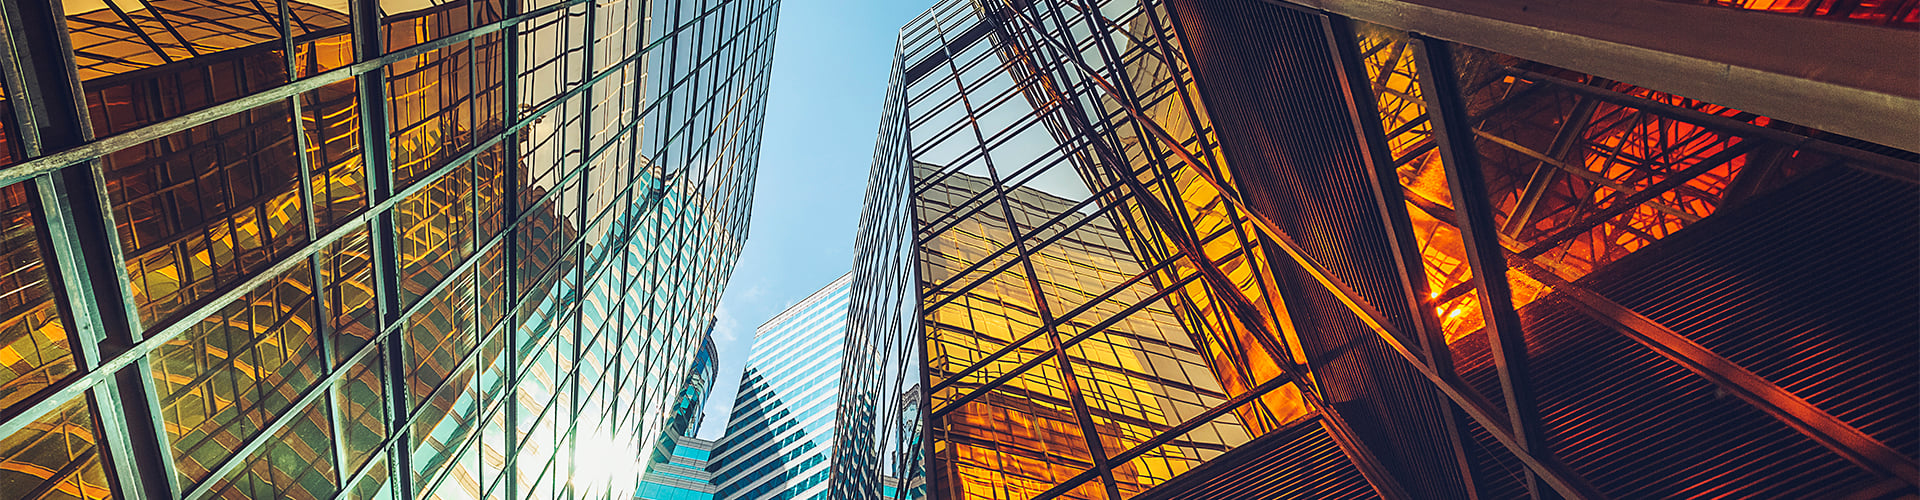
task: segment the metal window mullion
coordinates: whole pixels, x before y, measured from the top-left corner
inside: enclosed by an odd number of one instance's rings
[[[302,201],[307,243],[312,244],[319,239],[315,199],[313,166],[308,150],[310,146],[305,130],[303,94],[297,94],[289,98],[292,132],[296,148],[296,157],[300,170],[298,190]],[[314,329],[321,348],[321,354],[329,371],[344,371],[351,365],[334,363],[340,358],[333,338],[336,333],[327,301],[328,284],[324,268],[327,263],[321,252],[316,251],[305,257],[309,264],[309,278],[314,285],[313,307],[318,319]],[[342,491],[347,490],[351,472],[346,468],[347,462],[342,444],[344,426],[338,397],[333,397],[338,390],[332,383],[322,388],[327,394],[322,395],[328,408],[326,417],[330,431],[329,446],[334,464],[334,481]],[[284,61],[289,79],[295,79],[298,74],[295,45],[292,39],[289,7],[286,1],[277,1],[280,19]],[[316,120],[315,126],[322,125]]]
[[[78,348],[74,350],[81,373],[99,372],[103,357],[124,355],[124,346],[137,342],[138,316],[132,309],[124,266],[96,161],[34,177],[33,192],[37,194],[39,222],[47,229],[38,235],[51,252],[50,281],[58,288],[55,301],[66,308]],[[13,90],[14,112],[26,157],[38,157],[50,149],[85,142],[93,137],[62,13],[46,2],[19,3],[11,0],[0,3],[5,15],[3,60],[7,87]],[[145,363],[136,370],[111,374],[120,383],[114,386],[83,384],[76,378],[46,401],[60,404],[86,392],[101,439],[103,459],[121,496],[137,499],[177,491],[166,444]],[[47,404],[36,404],[7,425],[34,421],[55,409]],[[115,281],[100,284],[90,272],[97,266],[115,270]],[[143,390],[142,399],[128,406],[121,391]],[[114,294],[94,294],[96,288],[111,284]],[[73,193],[68,182],[87,182],[78,193]],[[74,206],[75,199],[93,204]],[[123,319],[110,310],[129,315]]]
[[[381,8],[376,0],[354,0],[354,12],[356,47],[362,61],[380,61],[377,65],[355,75],[358,87],[364,172],[371,219],[367,225],[370,243],[370,263],[375,291],[375,317],[379,335],[373,343],[381,347],[384,368],[382,406],[390,442],[408,439],[407,428],[401,421],[408,412],[401,335],[391,334],[403,319],[397,295],[399,288],[392,215],[393,205],[384,203],[394,198],[389,129],[386,73],[389,64],[403,59],[385,53]],[[402,498],[409,497],[411,478],[407,452],[402,446],[400,452],[385,449],[389,491]]]
[[[1217,149],[1207,136],[1212,124],[1201,119],[1196,104],[1196,99],[1189,90],[1189,79],[1185,77],[1191,70],[1191,64],[1183,50],[1176,55],[1167,27],[1158,14],[1155,3],[1140,5],[1142,13],[1152,25],[1155,43],[1162,49],[1157,57],[1168,69],[1168,73],[1174,84],[1173,92],[1179,96],[1185,116],[1203,153],[1202,158],[1210,161],[1204,167],[1217,176],[1221,175],[1220,157],[1224,156],[1224,149]],[[1281,320],[1284,307],[1276,308],[1272,302],[1283,301],[1276,278],[1262,267],[1272,267],[1271,263],[1255,258],[1265,253],[1251,255],[1247,260],[1268,298],[1262,305],[1278,327],[1284,329],[1290,327],[1291,323]],[[1226,208],[1234,224],[1235,232],[1243,247],[1252,248],[1259,242],[1259,235],[1248,236],[1243,226],[1251,217],[1230,203],[1226,203]],[[1275,340],[1285,349],[1287,340],[1284,336]],[[1239,192],[1221,195],[1240,197]],[[1116,29],[1110,20],[1105,26]],[[1293,356],[1291,349],[1283,354]]]
[[[1126,112],[1143,128],[1189,165],[1200,165],[1197,160],[1161,128],[1123,96],[1073,52],[1068,60],[1090,79],[1090,83],[1116,99]],[[1368,453],[1348,454],[1361,460],[1357,464],[1380,493],[1387,496],[1407,497],[1390,475],[1382,475]],[[1264,323],[1247,320],[1258,311],[1245,296],[1235,293],[1220,293],[1235,311],[1234,316],[1265,341],[1272,338]],[[1146,216],[1163,226],[1171,226],[1174,219],[1168,209],[1155,196],[1140,196]],[[1230,280],[1215,266],[1203,259],[1196,259],[1198,269],[1207,279],[1209,288],[1216,290],[1234,290]],[[1330,430],[1345,430],[1343,419],[1310,391],[1302,391],[1303,398],[1309,405],[1321,410],[1325,414]],[[1185,231],[1168,231],[1167,235],[1187,253],[1198,254],[1197,245]],[[1108,143],[1095,141],[1095,152],[1110,160],[1118,155],[1108,149]],[[1305,380],[1291,363],[1281,363],[1279,368],[1297,380]],[[1218,180],[1202,171],[1201,178],[1223,193],[1229,192]],[[1149,192],[1139,179],[1130,177],[1124,180],[1137,190]],[[1342,432],[1333,432],[1336,441],[1340,441],[1344,450],[1350,449]],[[1030,25],[1036,23],[1015,11],[1016,18]],[[1084,113],[1068,113],[1074,121],[1084,120]],[[1079,123],[1082,128],[1091,129],[1091,124]],[[1232,198],[1224,198],[1230,202],[1238,202]]]
[[[385,64],[449,46],[486,34],[496,32],[517,22],[582,3],[588,0],[561,0],[556,4],[547,6],[530,13],[443,37],[382,55],[378,49],[377,30],[368,30],[364,38],[356,23],[355,38],[363,45],[357,48],[361,53],[359,62],[191,112],[132,130],[66,147],[26,161],[0,168],[0,184],[11,183],[101,157],[128,147],[140,144],[332,83],[383,68]],[[364,45],[374,45],[372,51]]]
[[[370,224],[371,216],[364,215],[353,220],[343,223],[341,227],[330,231],[319,240],[308,244],[296,252],[298,256],[278,263],[230,289],[221,293],[220,297],[209,301],[207,305],[200,306],[191,316],[203,315],[207,312],[215,309],[214,305],[237,300],[247,292],[265,283],[270,278],[291,269],[300,258],[323,247],[360,228],[361,224]],[[140,339],[130,345],[122,346],[128,353],[138,353],[143,356],[163,344],[163,339],[169,340],[173,337],[177,336],[191,326],[177,322],[168,325],[154,336]],[[444,166],[434,172],[429,174],[413,186],[395,194],[410,194],[418,191],[427,183],[452,170]],[[117,370],[135,362],[126,356],[110,356],[102,360],[102,364]],[[26,410],[36,415],[45,415],[58,405],[43,401]],[[78,385],[91,385],[104,382],[107,376],[96,373],[85,375],[81,381],[73,382]],[[0,425],[0,431],[18,430],[31,421],[23,419],[12,419]],[[384,213],[395,203],[389,196],[386,201],[374,202],[370,210]],[[500,138],[510,136],[512,132],[525,127],[533,122],[529,119],[515,124],[507,133],[495,138],[493,142],[502,142]],[[117,262],[95,266],[114,269],[123,275],[126,269]],[[68,154],[83,154],[87,153],[72,153],[84,147],[54,154],[58,156]],[[369,169],[370,177],[381,173],[370,164]],[[377,273],[378,268],[385,265],[378,259],[373,262]],[[117,239],[110,239],[107,243],[117,246]],[[376,147],[372,153],[378,154],[380,148]],[[52,165],[60,162],[48,163],[42,162],[46,165]],[[377,141],[368,141],[377,144],[385,145]],[[476,153],[469,151],[468,156]],[[392,313],[383,311],[383,315]],[[391,323],[383,319],[383,323]],[[362,92],[363,100],[366,93]],[[96,147],[101,142],[95,142]],[[575,2],[579,0],[568,0]]]
[[[109,322],[97,313],[99,307],[89,285],[88,273],[76,237],[71,214],[67,210],[66,195],[55,176],[42,176],[33,181],[40,203],[44,230],[42,243],[52,252],[50,276],[62,291],[56,295],[67,309],[77,347],[74,351],[81,373],[97,371],[101,364],[101,344],[108,341]],[[130,499],[139,499],[158,495],[155,487],[170,486],[171,481],[154,477],[171,478],[167,471],[141,467],[143,462],[136,458],[135,430],[129,427],[129,418],[152,413],[153,401],[148,398],[140,407],[148,410],[128,411],[120,391],[124,385],[74,384],[54,395],[53,400],[67,401],[74,397],[88,396],[104,447],[102,457],[119,488],[119,494]],[[19,418],[40,418],[32,415],[23,415]]]
[[[511,499],[520,499],[517,493],[518,421],[514,395],[519,387],[521,372],[517,344],[519,317],[517,286],[518,276],[516,235],[519,218],[519,168],[521,161],[517,140],[499,140],[499,167],[502,227],[500,234],[494,236],[501,248],[500,285],[505,303],[498,334],[503,336],[502,360],[505,370],[500,399],[503,425],[501,479],[493,487],[499,488],[500,496]],[[504,27],[499,42],[501,62],[499,66],[501,119],[509,123],[519,121],[519,57],[520,25],[516,22]],[[502,0],[503,15],[519,11],[519,0]],[[511,137],[519,132],[504,126],[500,132],[503,137]]]
[[[1093,467],[1098,470],[1105,489],[1111,498],[1119,498],[1119,492],[1097,428],[1092,419],[1091,410],[1080,387],[1070,358],[1056,327],[1044,327],[1043,331],[1051,346],[1069,401],[1088,447]],[[985,164],[1008,230],[1018,252],[1017,258],[1020,262],[1042,323],[1050,325],[1055,322],[1032,262],[1033,254],[1025,243],[1007,196],[1003,178],[999,174],[991,155],[984,155],[980,158]],[[955,84],[968,117],[978,116],[963,82],[956,79]],[[967,125],[975,137],[975,148],[986,148],[986,139],[977,120],[969,119]],[[956,75],[960,72],[949,54],[946,63]],[[939,36],[944,40],[947,36],[943,28]],[[942,49],[951,52],[950,46]]]
[[[573,383],[572,390],[567,391],[568,400],[565,407],[574,418],[563,439],[567,445],[566,450],[556,450],[556,460],[560,453],[568,454],[569,464],[578,459],[579,437],[576,431],[582,419],[578,412],[583,397],[579,377],[582,353],[586,351],[586,344],[598,339],[585,339],[587,302],[590,293],[589,276],[585,261],[589,256],[589,224],[601,214],[591,214],[589,200],[594,189],[589,172],[593,163],[604,151],[592,144],[595,101],[593,91],[604,80],[596,78],[596,66],[594,57],[596,1],[582,3],[584,13],[580,18],[584,37],[578,56],[581,60],[581,89],[577,99],[579,161],[575,165],[578,192],[575,196],[575,226],[581,234],[577,241],[571,243],[574,252],[573,269],[575,304],[570,319],[572,334],[571,370],[562,378],[562,384]],[[625,131],[624,127],[609,139],[608,145],[614,144]],[[619,72],[618,64],[609,66],[608,72]],[[570,483],[573,471],[566,471]],[[566,189],[564,182],[558,188]],[[599,416],[584,416],[591,419]]]

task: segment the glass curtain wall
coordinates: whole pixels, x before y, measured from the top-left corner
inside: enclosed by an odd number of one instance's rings
[[[639,453],[661,435],[745,235],[778,3],[772,0],[598,1],[109,0],[96,2],[7,1],[8,43],[0,131],[0,217],[4,217],[5,292],[0,308],[0,491],[3,498],[631,498],[640,476]]]
[[[850,274],[844,275],[762,324],[756,331],[753,348],[746,361],[727,434],[713,450],[709,467],[717,490],[715,498],[727,500],[797,500],[823,498],[829,476],[828,463],[840,388],[839,374],[844,353]]]
[[[1643,498],[1709,494],[1800,497],[1826,486],[1868,497],[1914,491],[1911,424],[1912,366],[1873,353],[1911,352],[1916,316],[1891,305],[1915,296],[1910,282],[1916,259],[1908,209],[1920,156],[1879,145],[1588,74],[1273,1],[942,2],[903,28],[858,238],[849,351],[835,466],[836,498],[1181,498],[1207,491],[1224,498],[1302,495],[1315,498]],[[1820,290],[1865,289],[1840,302]],[[1640,425],[1637,415],[1663,415],[1662,426]]]
[[[675,436],[670,457],[666,461],[653,464],[636,494],[637,500],[712,500],[717,489],[712,481],[714,475],[708,469],[711,454],[717,442],[682,436]]]
[[[1372,493],[1337,453],[1317,414],[1282,365],[1289,356],[1267,280],[1262,242],[1247,220],[1177,156],[1144,135],[1093,83],[1045,60],[1065,49],[1037,39],[1060,34],[1004,28],[1015,21],[988,21],[1000,7],[945,1],[903,28],[894,85],[863,219],[860,253],[907,262],[870,264],[857,288],[856,341],[888,343],[905,327],[907,346],[923,339],[924,351],[874,359],[848,369],[907,389],[924,382],[926,409],[907,408],[905,419],[875,411],[870,430],[847,423],[849,460],[875,460],[896,471],[913,471],[914,457],[859,457],[859,443],[885,439],[887,446],[920,446],[917,440],[886,437],[912,433],[931,455],[925,489],[893,487],[882,479],[848,487],[847,498],[1052,498],[1129,498],[1267,432],[1300,433],[1330,459],[1313,464],[1346,481],[1332,493]],[[1114,66],[1129,75],[1156,117],[1183,119],[1201,111],[1187,89],[1192,76],[1163,60],[1174,52],[1160,7],[1113,1],[1096,7],[1124,31],[1098,36],[1121,45],[1125,62]],[[1082,11],[1035,8],[1025,15],[1067,22],[1081,39],[1061,39],[1094,50]],[[1217,142],[1203,123],[1171,132],[1189,146]],[[924,371],[924,381],[896,375],[886,360],[918,359],[904,373]],[[1214,170],[1222,159],[1209,155],[1199,165]],[[915,284],[916,291],[899,292],[901,280]],[[858,477],[864,466],[852,465],[847,477]],[[927,418],[924,432],[911,420]]]

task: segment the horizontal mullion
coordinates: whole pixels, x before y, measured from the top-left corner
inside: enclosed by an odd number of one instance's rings
[[[377,214],[390,211],[402,200],[423,190],[434,182],[527,126],[559,105],[561,98],[555,100],[454,160],[421,177],[408,187],[397,191],[394,195],[343,221],[333,230],[210,300],[111,359],[102,360],[101,365],[12,419],[0,424],[0,436],[10,435],[55,409],[59,403],[77,396],[92,386],[112,379],[112,374],[141,359],[189,329],[193,323],[187,319],[203,318],[244,297],[249,292],[273,281],[306,261],[308,257],[349,235],[369,226]],[[488,251],[514,229],[520,226],[525,218],[515,219],[475,254]],[[566,92],[568,97],[586,90],[591,85],[582,85]],[[452,273],[462,272],[472,266],[475,259],[469,259]],[[419,303],[396,316],[403,318],[420,308]],[[561,182],[578,175],[581,169],[574,169]],[[559,190],[547,194],[541,201],[560,195]],[[435,292],[446,286],[446,279],[434,288]],[[596,81],[613,73],[609,71],[595,77]],[[628,59],[637,59],[637,54]]]
[[[38,157],[0,170],[0,186],[10,185],[30,178],[87,162],[121,150],[268,104],[274,101],[288,99],[330,84],[384,68],[388,64],[413,57],[500,30],[528,19],[577,4],[586,4],[589,0],[563,0],[557,4],[384,55],[378,58],[336,69],[130,131],[99,139],[68,149]]]

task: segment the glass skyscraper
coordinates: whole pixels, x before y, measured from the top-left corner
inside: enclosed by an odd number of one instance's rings
[[[716,500],[801,500],[825,498],[839,392],[851,274],[844,275],[762,324],[756,331],[753,347],[746,363],[726,435],[714,449],[709,467],[717,490]]]
[[[1911,74],[1888,79],[1881,70],[1920,37],[1914,5],[1894,2],[1598,2],[1526,11],[1473,2],[1264,0],[959,1],[943,1],[902,28],[858,236],[831,481],[834,499],[1638,498],[1905,498],[1917,492],[1920,319],[1920,217],[1920,140],[1911,134],[1920,93]],[[1862,51],[1859,59],[1766,42],[1789,34]]]
[[[671,454],[666,461],[652,463],[636,495],[637,500],[712,500],[717,490],[713,482],[713,473],[707,469],[712,451],[718,443],[685,436],[676,436],[669,447]]]
[[[746,232],[778,6],[777,0],[367,0],[208,0],[80,1],[8,0],[1,4],[0,217],[4,217],[0,303],[0,498],[632,499],[646,456],[666,431]]]

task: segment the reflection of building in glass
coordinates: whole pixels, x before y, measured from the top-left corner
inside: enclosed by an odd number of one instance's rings
[[[711,337],[712,325],[710,321],[708,335],[703,338],[699,350],[695,352],[682,388],[669,411],[668,417],[664,424],[663,436],[658,441],[648,462],[649,467],[667,462],[673,451],[677,437],[691,436],[697,434],[704,419],[703,406],[717,375],[716,347]]]
[[[8,3],[0,83],[0,279],[0,498],[556,498],[632,498],[649,450],[694,426],[697,416],[674,411],[712,382],[711,348],[701,351],[716,302],[744,238],[777,4],[771,1],[434,1],[32,0]]]
[[[685,500],[710,499],[715,490],[706,466],[715,443],[691,437],[699,431],[704,415],[702,409],[717,375],[716,347],[711,336],[713,322],[709,322],[707,334],[696,352],[681,389],[670,410],[662,432],[648,457],[637,496],[644,500]]]
[[[825,498],[835,410],[838,405],[839,376],[845,337],[850,274],[845,275],[762,324],[756,331],[754,346],[746,362],[727,433],[713,452],[710,466],[717,491],[715,498],[729,500],[795,500]]]
[[[1519,13],[1452,2],[1342,2],[1247,0],[1070,0],[1063,2],[942,2],[903,28],[858,239],[831,483],[836,498],[1096,499],[1251,498],[1903,498],[1916,494],[1920,391],[1919,314],[1920,236],[1913,201],[1920,174],[1915,136],[1920,80],[1883,71],[1920,37],[1911,2],[1607,2]],[[1863,51],[1858,59],[1766,42],[1788,34]],[[1594,19],[1636,19],[1630,30]]]

